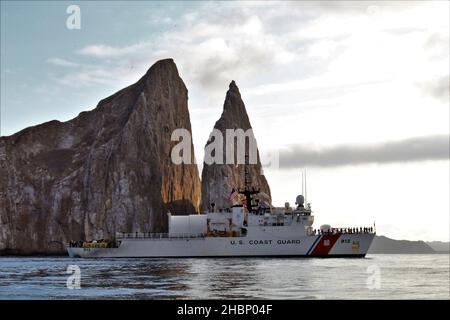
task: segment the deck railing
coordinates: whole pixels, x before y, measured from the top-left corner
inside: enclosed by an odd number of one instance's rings
[[[135,232],[129,233],[121,232],[117,232],[116,235],[116,239],[164,239],[171,238],[175,239],[200,238],[204,238],[206,234],[199,233],[195,234],[183,233],[161,233],[139,232]]]
[[[310,235],[325,235],[344,234],[375,234],[376,232],[374,228],[373,227],[343,228],[339,228],[333,227],[333,228],[325,230],[317,229],[313,229],[307,233]]]

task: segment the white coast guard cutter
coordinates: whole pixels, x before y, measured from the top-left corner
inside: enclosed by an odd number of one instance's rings
[[[283,208],[263,207],[256,197],[261,190],[249,186],[249,171],[245,167],[245,188],[235,192],[243,196],[243,204],[235,205],[229,208],[215,210],[213,203],[209,212],[205,214],[174,216],[168,213],[169,233],[117,233],[115,239],[111,241],[106,240],[70,242],[67,246],[68,254],[72,257],[242,257],[268,256],[325,257],[365,257],[375,235],[375,228],[334,228],[329,225],[322,225],[318,230],[312,227],[314,220],[310,204],[306,203],[303,195],[297,196],[295,208],[291,208],[287,202]]]

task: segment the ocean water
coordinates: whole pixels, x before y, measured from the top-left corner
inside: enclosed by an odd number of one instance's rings
[[[450,299],[450,266],[449,255],[368,255],[365,259],[275,258],[168,259],[75,259],[60,257],[0,257],[0,299]],[[79,270],[79,289],[68,287],[77,287],[76,278]]]

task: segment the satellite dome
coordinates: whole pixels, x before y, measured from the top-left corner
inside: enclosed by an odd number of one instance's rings
[[[304,196],[302,195],[298,195],[296,198],[296,204],[300,206],[302,206],[304,203]]]

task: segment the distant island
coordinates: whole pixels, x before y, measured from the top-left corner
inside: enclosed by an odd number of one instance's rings
[[[367,254],[427,254],[446,253],[450,252],[449,248],[450,244],[449,242],[442,242],[438,241],[428,242],[420,241],[398,240],[393,239],[383,236],[376,236]]]
[[[434,241],[432,242],[425,242],[437,253],[450,253],[450,242]]]

